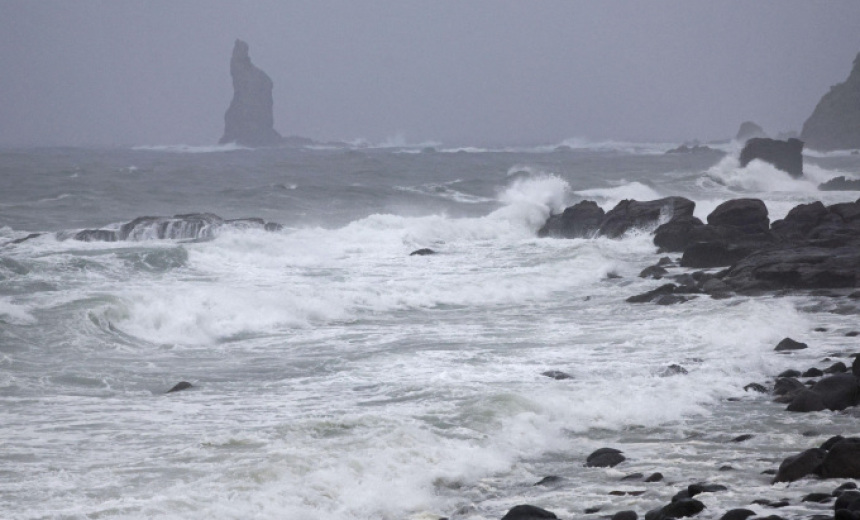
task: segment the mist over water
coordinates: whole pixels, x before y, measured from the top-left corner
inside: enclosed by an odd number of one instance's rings
[[[7,518],[218,518],[261,517],[359,519],[499,518],[516,503],[534,503],[570,518],[591,507],[646,510],[668,501],[674,485],[621,484],[624,473],[661,471],[675,485],[712,477],[715,463],[737,468],[719,477],[733,491],[704,498],[712,516],[772,487],[759,473],[812,442],[802,432],[815,429],[818,438],[852,429],[852,414],[787,416],[769,398],[744,392],[743,386],[854,346],[842,334],[856,325],[856,315],[815,296],[703,298],[676,307],[636,306],[622,300],[661,283],[636,276],[658,258],[647,232],[632,233],[620,240],[537,239],[536,232],[550,214],[586,197],[609,209],[622,199],[681,195],[694,199],[701,218],[728,197],[763,197],[774,220],[802,201],[855,201],[857,192],[817,192],[809,186],[837,175],[860,176],[860,159],[850,156],[807,156],[807,180],[795,181],[763,164],[739,170],[734,158],[662,155],[648,145],[442,152],[400,144],[389,148],[265,149],[170,147],[23,150],[0,153],[0,394],[4,448],[0,458],[0,516]],[[139,217],[211,212],[226,220],[253,217],[284,225],[279,230],[224,224],[181,239],[155,239],[154,231],[111,243],[70,239],[80,229],[115,230]],[[606,444],[622,449],[629,460],[615,469],[582,468],[585,455]],[[790,357],[774,355],[772,346],[788,335],[813,346]],[[558,487],[532,486],[547,474],[564,478]],[[741,433],[757,433],[749,444],[725,443]],[[646,490],[641,496],[608,496],[617,489]],[[179,380],[194,384],[188,391],[165,394]],[[669,364],[683,365],[688,374],[665,377]],[[572,379],[552,380],[541,372],[564,370]],[[423,257],[408,254],[426,246],[439,254]],[[816,505],[792,505],[793,513],[811,513]],[[811,480],[794,485],[819,490]]]

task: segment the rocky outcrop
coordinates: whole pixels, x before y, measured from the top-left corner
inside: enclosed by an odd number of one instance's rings
[[[844,176],[839,176],[822,183],[818,186],[819,190],[826,191],[860,191],[860,179],[848,179]]]
[[[258,218],[252,218],[225,220],[216,215],[208,213],[194,213],[164,217],[143,216],[109,229],[86,229],[77,231],[57,233],[59,239],[71,238],[77,240],[91,242],[139,241],[167,239],[180,240],[195,240],[212,239],[224,228],[241,230],[254,229],[269,231],[278,231],[282,229],[282,225],[272,222],[268,222]]]
[[[565,209],[563,213],[551,216],[538,232],[538,236],[544,237],[549,236],[559,238],[588,238],[598,236],[617,238],[634,229],[644,229],[655,226],[664,221],[672,222],[677,219],[691,218],[696,203],[682,197],[668,197],[658,200],[643,202],[632,200],[623,200],[607,213],[593,201],[584,201]]]
[[[249,54],[248,44],[241,40],[235,41],[230,65],[234,94],[230,105],[225,114],[225,130],[219,144],[232,143],[255,147],[276,145],[282,142],[282,137],[274,128],[273,110],[272,81],[267,74],[252,64]]]
[[[833,86],[828,93],[823,96],[815,108],[811,116],[805,122],[801,133],[801,137],[811,149],[823,151],[860,148],[860,53],[853,62],[853,68],[845,82]]]
[[[794,179],[803,176],[803,163],[802,152],[804,144],[800,139],[790,139],[783,141],[766,138],[753,138],[746,141],[740,155],[740,167],[745,167],[753,160],[758,159],[771,164],[775,167],[790,174]]]
[[[736,141],[743,143],[752,138],[768,137],[762,128],[762,127],[755,123],[750,121],[745,121],[740,126],[735,138]]]

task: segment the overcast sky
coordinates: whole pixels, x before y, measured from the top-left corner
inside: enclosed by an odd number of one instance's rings
[[[64,145],[208,144],[217,142],[223,131],[223,116],[233,94],[228,64],[235,38],[249,42],[252,61],[274,79],[275,128],[284,135],[299,135],[321,140],[366,139],[377,142],[400,135],[408,142],[439,141],[450,144],[556,143],[570,137],[678,142],[695,138],[706,140],[733,136],[742,120],[755,120],[771,133],[798,129],[828,88],[845,79],[860,48],[860,0],[657,1],[333,0],[228,2],[211,0],[92,1],[0,0],[0,146]]]

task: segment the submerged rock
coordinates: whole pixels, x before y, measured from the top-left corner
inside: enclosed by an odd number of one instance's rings
[[[806,476],[817,473],[826,454],[825,450],[818,448],[813,448],[796,455],[786,458],[780,465],[776,476],[773,481],[774,483],[785,482],[792,482],[800,479]]]
[[[601,448],[591,453],[591,454],[587,457],[585,467],[613,467],[626,460],[621,451],[614,448]]]
[[[852,71],[844,82],[831,87],[830,91],[823,96],[808,119],[804,123],[801,133],[801,138],[813,149],[823,151],[860,148],[860,52],[854,59]]]
[[[792,138],[785,141],[763,138],[752,138],[747,141],[740,155],[740,166],[745,167],[753,160],[758,159],[766,162],[796,178],[803,177],[803,163],[802,152],[804,144],[801,140]]]
[[[554,519],[558,518],[555,514],[551,512],[533,505],[517,505],[508,511],[502,520],[531,520]]]
[[[247,43],[237,39],[234,45],[230,65],[234,94],[230,105],[225,114],[225,130],[219,144],[232,143],[255,147],[277,145],[283,141],[282,136],[274,130],[272,80],[265,72],[253,65],[249,56],[249,48]]]
[[[421,248],[410,253],[410,256],[425,256],[437,254],[436,251],[433,250],[429,248]]]
[[[188,389],[193,387],[194,386],[190,383],[186,381],[181,381],[175,385],[169,390],[166,392],[169,393],[176,392]]]
[[[784,351],[799,350],[808,348],[808,345],[804,343],[796,341],[790,338],[785,338],[776,345],[774,351]]]

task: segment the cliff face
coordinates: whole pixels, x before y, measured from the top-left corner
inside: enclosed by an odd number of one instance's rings
[[[249,47],[244,41],[236,40],[232,55],[230,69],[233,83],[234,93],[231,103],[225,114],[225,132],[218,143],[222,144],[234,142],[246,146],[273,146],[283,141],[282,137],[273,127],[273,82],[267,74],[252,64],[249,54]]]
[[[854,61],[852,70],[847,80],[840,84],[833,86],[829,92],[822,97],[812,114],[803,125],[801,137],[808,147],[822,151],[860,148],[860,53]]]

